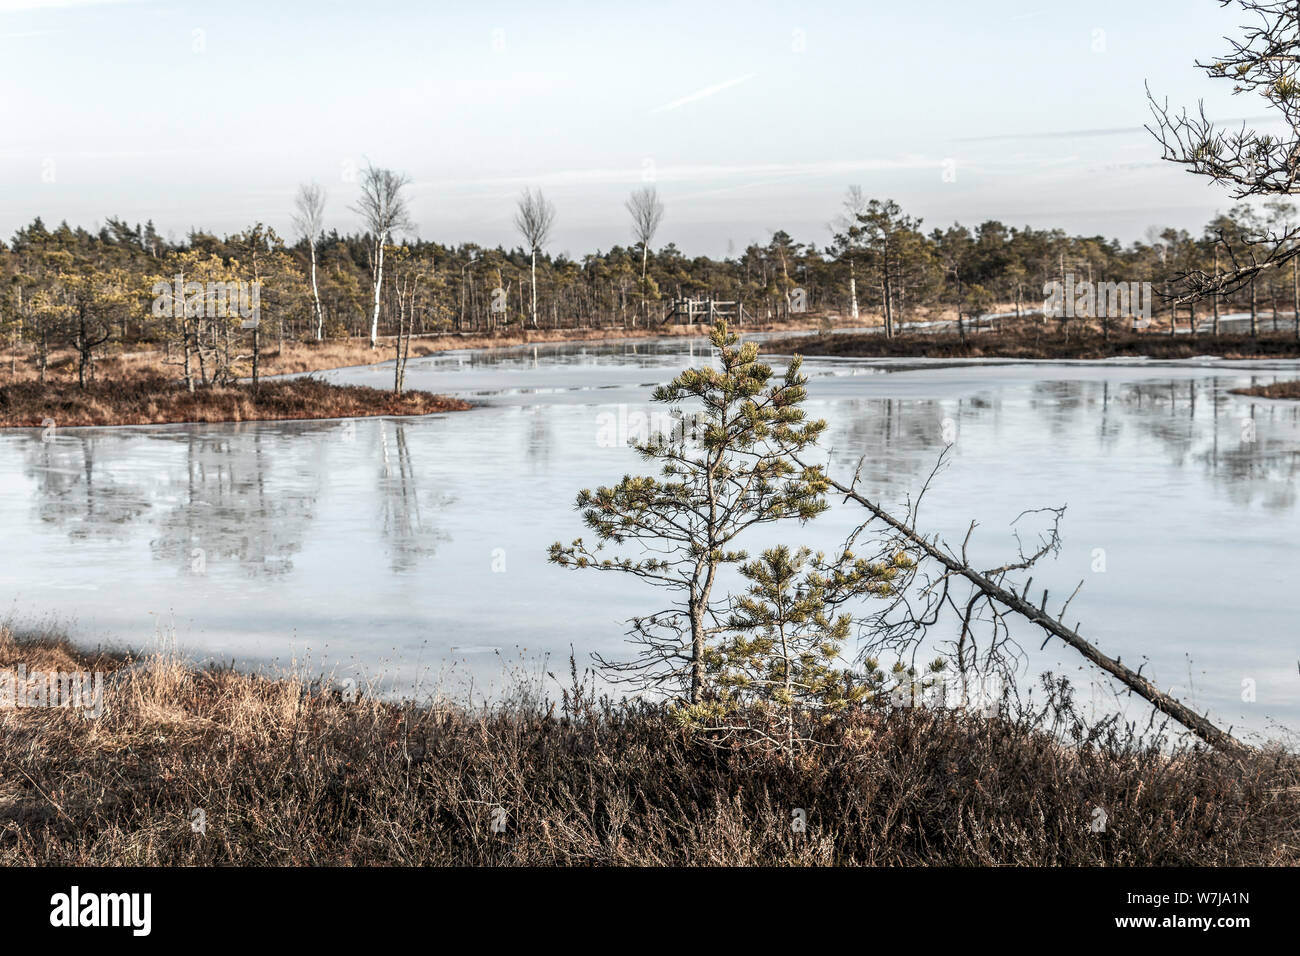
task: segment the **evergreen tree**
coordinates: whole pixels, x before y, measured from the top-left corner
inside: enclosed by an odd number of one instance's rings
[[[707,653],[713,696],[688,715],[730,739],[793,750],[800,740],[800,715],[827,716],[868,699],[881,685],[873,664],[860,676],[840,664],[843,648],[851,633],[852,616],[836,611],[850,601],[870,595],[888,596],[899,572],[913,566],[909,556],[899,552],[885,562],[869,562],[846,549],[833,563],[803,547],[794,551],[783,545],[764,551],[760,559],[744,564],[740,573],[751,583],[746,593],[736,599],[726,639]]]
[[[710,341],[717,350],[718,366],[688,369],[654,392],[652,401],[672,408],[678,426],[668,433],[659,432],[633,446],[643,459],[660,465],[660,476],[626,476],[617,485],[579,492],[577,506],[597,542],[590,547],[581,539],[550,547],[550,560],[562,566],[618,572],[638,577],[673,594],[671,607],[633,622],[633,638],[642,648],[633,661],[605,665],[619,677],[683,694],[695,705],[705,700],[707,648],[730,627],[715,593],[720,570],[749,560],[736,539],[751,527],[791,519],[804,522],[825,511],[827,483],[820,467],[801,468],[792,457],[813,445],[827,426],[823,420],[807,420],[802,407],[806,394],[800,359],[795,355],[782,377],[758,360],[757,344],[741,343],[722,321],[713,328]],[[607,558],[602,550],[632,542],[641,545],[638,554]],[[689,419],[681,408],[689,402],[699,410]]]
[[[786,520],[806,522],[826,509],[827,480],[819,467],[799,465],[798,456],[816,443],[826,424],[805,417],[806,380],[796,355],[782,377],[760,361],[755,343],[743,343],[720,321],[711,332],[718,365],[686,370],[655,392],[652,400],[672,406],[675,427],[634,445],[643,459],[660,464],[660,476],[625,476],[618,485],[580,492],[576,503],[598,542],[590,548],[581,540],[551,546],[550,559],[561,566],[626,573],[669,591],[674,598],[669,608],[632,621],[632,637],[641,650],[631,661],[598,661],[614,679],[668,692],[680,700],[675,715],[723,745],[771,747],[791,752],[809,737],[803,732],[812,722],[878,695],[886,682],[873,661],[858,675],[840,661],[854,622],[844,607],[855,600],[891,595],[898,580],[915,562],[888,542],[876,561],[854,555],[855,534],[834,559],[778,544],[753,561],[739,546],[739,535],[757,525]],[[743,595],[717,597],[719,576],[730,564],[749,585]],[[605,556],[605,547],[638,543],[640,553]]]

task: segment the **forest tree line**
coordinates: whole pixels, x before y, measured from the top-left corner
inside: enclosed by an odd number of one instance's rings
[[[72,351],[81,381],[93,376],[95,359],[115,349],[164,348],[189,383],[224,382],[244,374],[260,348],[346,337],[396,338],[399,358],[404,337],[441,333],[490,333],[500,329],[635,328],[670,319],[675,300],[693,298],[740,302],[747,321],[784,320],[805,312],[853,321],[877,316],[891,335],[906,321],[938,312],[976,319],[999,308],[1022,314],[1042,308],[1044,286],[1071,274],[1079,281],[1150,282],[1159,294],[1174,292],[1182,276],[1197,269],[1210,274],[1230,266],[1222,252],[1254,236],[1289,233],[1295,228],[1296,208],[1277,199],[1262,208],[1243,204],[1213,218],[1198,237],[1179,229],[1149,229],[1145,239],[1125,245],[1114,239],[989,222],[929,229],[890,200],[867,199],[859,188],[849,188],[822,245],[798,242],[782,229],[729,257],[687,256],[672,243],[653,245],[665,208],[652,186],[637,191],[628,200],[630,242],[575,258],[548,248],[557,210],[538,190],[524,191],[515,217],[523,243],[512,248],[446,244],[409,237],[404,177],[385,169],[366,169],[356,206],[365,228],[348,232],[326,227],[325,191],[306,185],[298,193],[290,238],[259,222],[226,237],[196,230],[178,242],[163,238],[154,227],[110,218],[95,232],[63,223],[51,230],[38,218],[0,246],[0,334],[7,346],[34,364],[43,378],[52,351]],[[1300,288],[1294,259],[1290,268],[1263,272],[1228,297],[1224,307],[1266,314],[1293,310]],[[214,289],[252,285],[259,289],[257,322],[214,303]],[[1182,322],[1196,318],[1195,303],[1175,308],[1161,297],[1156,314]],[[159,307],[161,289],[184,287],[196,290],[180,307]]]

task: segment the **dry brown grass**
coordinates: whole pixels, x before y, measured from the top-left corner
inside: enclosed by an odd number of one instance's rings
[[[111,381],[101,378],[82,389],[73,382],[24,382],[0,386],[0,427],[38,427],[50,419],[59,427],[202,422],[207,423],[341,418],[383,415],[419,415],[468,409],[471,405],[460,400],[420,391],[407,391],[399,396],[390,391],[358,386],[338,386],[310,378],[263,382],[256,388],[249,384],[199,387],[192,393],[182,385],[156,373],[146,372],[124,380]]]
[[[826,745],[788,762],[769,755],[720,751],[679,728],[659,708],[596,702],[576,683],[558,709],[525,692],[491,711],[473,712],[445,704],[388,703],[363,696],[351,703],[300,678],[279,680],[185,667],[172,656],[81,655],[56,640],[23,641],[0,631],[0,669],[51,667],[109,670],[105,713],[97,720],[59,709],[0,710],[0,864],[273,864],[643,864],[1026,864],[1295,864],[1298,802],[1295,763],[1279,753],[1237,762],[1199,749],[1171,752],[1098,730],[1065,745],[1055,720],[1071,720],[1068,701],[1058,700],[1051,714],[992,721],[953,712],[861,710],[817,731]],[[1095,805],[1109,813],[1107,832],[1090,832]],[[807,833],[792,832],[792,809],[807,811]],[[505,833],[491,829],[494,809],[508,813]],[[190,828],[197,809],[206,813],[206,834]]]
[[[500,347],[576,341],[598,341],[629,338],[644,339],[707,334],[706,326],[668,325],[632,328],[523,329],[512,327],[485,334],[449,333],[411,338],[410,358],[417,358],[451,350]],[[300,373],[382,363],[394,359],[393,337],[381,337],[378,349],[371,349],[367,340],[359,338],[329,339],[319,343],[286,341],[282,349],[273,345],[260,355],[260,373],[267,376]],[[153,372],[175,378],[180,374],[174,364],[166,364],[166,350],[139,345],[124,351],[104,355],[96,361],[97,377],[109,380],[130,379]],[[0,382],[18,382],[36,380],[38,373],[31,348],[0,349]],[[73,382],[76,378],[75,352],[56,349],[49,357],[47,380]],[[795,321],[749,323],[747,331],[792,331],[816,328],[823,319],[811,313]]]
[[[1157,359],[1184,359],[1207,354],[1233,359],[1300,357],[1300,343],[1291,331],[1263,334],[1257,337],[1241,334],[1213,336],[1205,334],[1175,336],[1150,330],[1139,333],[1113,328],[1107,337],[1097,324],[1087,327],[1076,321],[1066,330],[1057,319],[1048,324],[1036,319],[1002,321],[994,328],[968,332],[964,342],[956,330],[930,333],[905,332],[889,339],[879,334],[838,334],[782,339],[769,342],[764,348],[773,352],[854,357],[1000,358],[1062,360],[1144,356]]]
[[[519,346],[532,344],[661,338],[688,335],[707,335],[707,326],[664,325],[647,328],[547,329],[530,330],[512,327],[489,334],[449,333],[411,339],[410,357],[415,358],[452,350]],[[378,363],[393,359],[393,347],[391,339],[381,338],[380,347],[373,351],[363,339],[329,340],[322,342],[286,343],[283,352],[275,351],[266,355],[266,374],[287,374]],[[799,320],[746,325],[747,331],[792,331],[816,328],[822,319],[811,314]]]
[[[1234,394],[1275,399],[1281,399],[1300,400],[1300,380],[1293,380],[1253,386],[1232,390]]]
[[[95,364],[96,373],[100,378],[119,379],[131,379],[150,374],[165,372],[175,379],[179,374],[175,367],[164,365],[165,352],[144,347],[142,350],[124,352],[102,356]],[[0,349],[0,384],[12,384],[39,380],[39,368],[33,351],[30,347],[16,348]],[[47,358],[46,380],[53,383],[77,382],[77,366],[75,353],[68,350],[53,350]]]

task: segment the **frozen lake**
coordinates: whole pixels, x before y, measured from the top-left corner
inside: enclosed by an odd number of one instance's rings
[[[710,361],[706,341],[678,339],[449,353],[410,362],[407,384],[481,402],[470,412],[415,419],[85,429],[0,431],[0,552],[7,616],[17,624],[53,621],[87,644],[108,641],[145,649],[166,633],[191,655],[254,667],[305,663],[313,672],[382,677],[400,689],[474,682],[476,694],[501,681],[501,657],[562,670],[572,645],[582,663],[592,649],[617,657],[628,617],[657,609],[659,596],[637,583],[547,565],[546,546],[583,533],[572,499],[579,488],[614,482],[642,465],[620,441],[644,421],[650,389],[686,365]],[[1008,522],[1027,508],[1067,504],[1061,554],[1035,570],[1035,584],[1063,597],[1085,581],[1069,612],[1088,638],[1226,725],[1263,731],[1274,722],[1300,728],[1297,471],[1300,467],[1300,406],[1229,395],[1239,385],[1300,377],[1300,366],[1289,362],[960,363],[907,360],[809,359],[809,413],[827,419],[835,473],[844,478],[864,455],[863,490],[889,504],[918,489],[944,446],[944,419],[956,435],[950,462],[928,496],[921,527],[958,542],[976,518],[975,553],[997,564],[1016,553]],[[837,503],[816,522],[779,531],[781,540],[831,549],[863,514]],[[1053,667],[1087,684],[1090,674],[1071,651],[1032,640],[1031,670]],[[330,380],[391,387],[391,366],[329,372]],[[1105,572],[1092,570],[1103,550]]]

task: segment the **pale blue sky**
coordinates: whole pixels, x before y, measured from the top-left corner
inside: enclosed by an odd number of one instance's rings
[[[389,0],[214,3],[0,0],[0,183],[0,237],[36,216],[90,226],[113,214],[181,236],[192,226],[230,232],[259,219],[288,234],[291,199],[298,182],[316,179],[328,189],[327,226],[357,228],[349,170],[367,159],[409,174],[414,218],[424,238],[513,244],[512,203],[524,185],[541,186],[559,209],[552,251],[578,253],[630,241],[623,197],[652,177],[668,207],[658,244],[671,241],[690,254],[722,254],[784,228],[799,240],[823,243],[847,184],[859,183],[869,197],[893,197],[930,227],[986,219],[1139,239],[1150,225],[1197,228],[1230,201],[1222,191],[1158,159],[1158,145],[1140,128],[1148,117],[1142,84],[1222,118],[1258,118],[1260,104],[1205,78],[1191,63],[1218,53],[1241,15],[1210,0],[932,0],[928,2],[530,2],[418,3]],[[947,159],[954,161],[955,182],[943,181]]]

